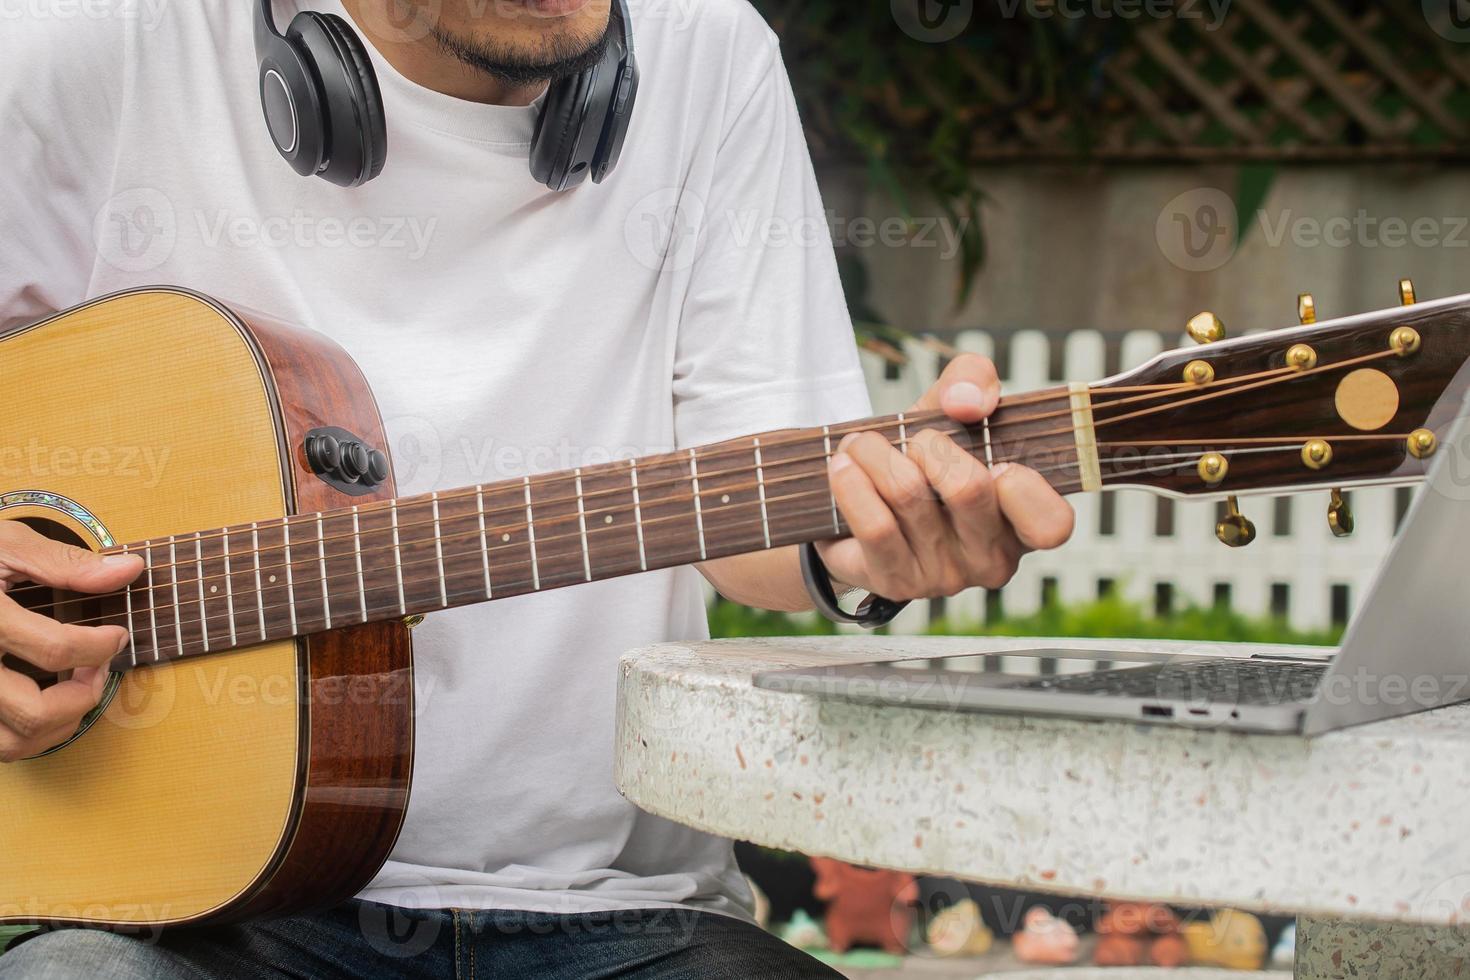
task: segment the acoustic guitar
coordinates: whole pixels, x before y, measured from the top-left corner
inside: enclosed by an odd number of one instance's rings
[[[1339,531],[1351,523],[1335,488],[1421,479],[1470,385],[1470,296],[1230,339],[1207,313],[1189,327],[1206,346],[1166,353],[1120,377],[1005,397],[992,418],[967,428],[936,414],[895,415],[815,429],[780,431],[657,456],[409,497],[396,497],[384,431],[363,375],[343,351],[319,335],[244,315],[183,289],[149,288],[114,295],[0,336],[0,516],[98,551],[141,554],[147,571],[128,589],[97,598],[14,584],[14,600],[65,621],[123,625],[133,642],[115,661],[102,704],[58,750],[0,768],[0,924],[57,923],[125,930],[222,923],[298,912],[347,900],[370,880],[392,850],[408,801],[413,754],[412,624],[437,610],[835,536],[846,530],[829,490],[825,462],[844,433],[871,429],[903,448],[920,429],[944,429],[985,462],[1023,461],[1064,494],[1127,486],[1188,497],[1332,490]],[[1232,500],[1218,532],[1233,545],[1254,534]],[[10,656],[7,667],[39,673]]]

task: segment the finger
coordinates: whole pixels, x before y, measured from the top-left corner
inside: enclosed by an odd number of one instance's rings
[[[0,763],[16,762],[42,755],[72,738],[77,732],[81,724],[79,720],[62,725],[34,738],[23,738],[0,727]]]
[[[1074,528],[1075,514],[1071,506],[1036,471],[1022,465],[1001,463],[992,470],[999,507],[1022,544],[1030,550],[1049,550],[1064,544],[1070,537]]]
[[[913,407],[913,411],[931,411],[942,410],[953,419],[966,423],[977,422],[991,414],[997,406],[1000,395],[1000,384],[994,364],[989,359],[971,354],[964,354],[951,361],[938,380]]]
[[[136,579],[143,569],[143,562],[140,556],[128,554],[99,555],[85,549],[52,540],[13,522],[0,522],[0,565],[41,584],[83,592],[100,593],[116,590]]]
[[[1004,520],[1000,510],[993,478],[984,465],[947,435],[933,430],[925,430],[913,439],[910,454],[943,504],[949,521],[967,552],[990,547],[1004,527]]]
[[[847,453],[840,451],[834,454],[829,465],[829,475],[833,496],[854,540],[860,545],[863,555],[862,581],[853,583],[880,590],[916,577],[918,570],[915,558],[892,511],[862,467]],[[828,566],[839,579],[849,582],[857,569],[849,565]]]
[[[60,732],[63,740],[99,702],[102,685],[91,679],[62,681],[43,689],[31,678],[12,670],[0,669],[0,725],[27,743],[38,741]]]
[[[846,437],[841,447],[863,470],[896,519],[909,548],[920,566],[931,572],[936,572],[936,560],[942,556],[951,532],[934,491],[920,466],[875,432]]]
[[[0,648],[46,671],[56,672],[79,667],[101,667],[126,648],[129,639],[127,631],[119,626],[86,627],[61,623],[25,609],[7,597],[0,597]]]

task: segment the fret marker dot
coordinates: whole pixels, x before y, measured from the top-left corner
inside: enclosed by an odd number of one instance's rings
[[[211,586],[210,589],[211,594],[214,594],[218,592],[218,586]]]
[[[614,519],[613,519],[612,515],[606,515],[604,519],[604,524],[612,524]]]
[[[269,575],[269,583],[275,583],[277,580],[277,575]]]
[[[721,497],[721,504],[728,504],[730,501],[730,496],[727,494],[723,494]]]
[[[508,533],[504,533],[501,538],[502,542],[509,542],[511,539],[511,535]]]

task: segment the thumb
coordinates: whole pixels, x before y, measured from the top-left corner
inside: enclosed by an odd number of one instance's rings
[[[85,549],[53,540],[27,529],[25,534],[8,533],[0,544],[0,563],[17,573],[43,585],[89,593],[105,593],[121,588],[140,576],[144,566],[142,557],[130,554],[97,554]]]
[[[953,419],[970,424],[988,416],[995,410],[1000,394],[1000,384],[994,365],[990,360],[971,354],[959,356],[948,365],[937,381],[912,408],[917,411],[942,410]]]

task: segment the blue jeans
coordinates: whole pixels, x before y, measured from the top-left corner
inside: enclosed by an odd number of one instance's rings
[[[591,980],[611,977],[662,980],[709,978],[780,980],[830,980],[839,974],[753,925],[726,916],[683,909],[651,909],[572,915],[498,911],[412,910],[356,901],[321,914],[229,927],[171,932],[151,941],[88,930],[63,929],[31,937],[0,958],[0,980],[70,980],[106,977],[121,980],[169,980],[189,978],[410,978]]]

